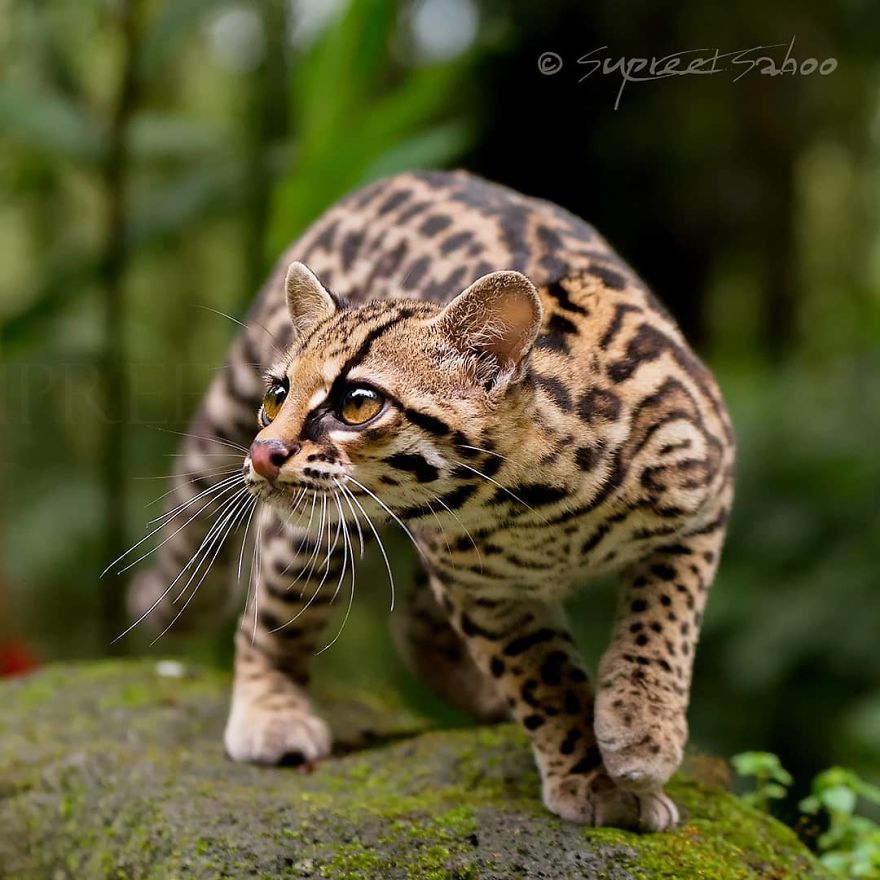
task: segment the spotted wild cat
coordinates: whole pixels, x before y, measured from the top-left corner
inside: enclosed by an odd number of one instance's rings
[[[310,761],[329,755],[332,736],[306,696],[309,667],[334,603],[346,606],[359,544],[375,535],[374,525],[396,521],[418,544],[424,576],[391,616],[397,642],[410,666],[449,701],[483,719],[513,716],[530,738],[549,810],[578,823],[664,829],[678,821],[677,809],[662,789],[682,758],[692,664],[707,595],[717,567],[732,497],[734,447],[729,419],[714,379],[687,346],[673,319],[592,227],[561,209],[464,173],[405,173],[358,190],[329,210],[291,247],[257,299],[183,446],[158,564],[135,580],[132,609],[168,624],[195,598],[192,608],[227,604],[222,571],[241,568],[243,552],[222,540],[234,525],[245,525],[259,546],[254,583],[236,635],[235,678],[225,744],[234,760],[275,763],[291,755]],[[621,579],[619,612],[593,687],[571,635],[560,603],[589,580],[615,571]]]

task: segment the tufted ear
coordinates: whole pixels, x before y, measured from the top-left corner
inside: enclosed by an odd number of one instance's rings
[[[481,277],[449,303],[440,315],[440,325],[456,347],[464,353],[475,355],[478,364],[480,380],[494,390],[509,381],[521,378],[527,357],[541,327],[543,312],[541,302],[535,287],[527,277],[517,271],[499,271]]]
[[[337,303],[311,270],[301,262],[294,262],[289,266],[286,278],[286,294],[289,316],[298,335],[307,332],[320,321],[333,316],[337,309]]]

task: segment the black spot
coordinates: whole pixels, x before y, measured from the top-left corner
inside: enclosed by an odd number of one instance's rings
[[[567,355],[569,351],[569,346],[565,337],[561,335],[547,334],[542,334],[536,340],[535,345],[537,348],[560,352]]]
[[[428,270],[431,262],[430,258],[426,256],[422,256],[415,260],[409,267],[404,275],[401,285],[405,290],[412,290],[416,289]]]
[[[547,286],[546,290],[549,296],[555,299],[564,310],[571,312],[584,315],[588,314],[588,310],[576,304],[571,301],[569,293],[561,283],[557,281]]]
[[[650,567],[651,573],[662,580],[669,581],[674,580],[676,576],[676,572],[674,568],[665,564],[655,564]]]
[[[432,215],[424,220],[419,229],[420,234],[430,237],[447,228],[451,224],[451,219],[445,215]]]
[[[466,612],[462,612],[460,623],[462,632],[469,637],[475,637],[475,636],[489,640],[498,640],[499,635],[477,624]]]
[[[404,410],[404,414],[411,423],[436,436],[444,436],[450,434],[450,427],[443,421],[431,415],[408,408]]]
[[[592,423],[599,420],[613,421],[618,418],[621,406],[619,397],[605,388],[593,388],[583,394],[578,402],[578,414],[585,422]]]
[[[447,255],[469,243],[473,237],[471,232],[467,231],[462,231],[452,235],[445,239],[440,248],[442,254]]]
[[[561,754],[568,755],[572,754],[576,745],[577,740],[582,736],[581,730],[574,728],[569,731],[566,737],[560,745],[560,750]]]
[[[560,380],[553,377],[540,376],[536,375],[535,378],[538,386],[552,397],[557,406],[565,412],[569,412],[572,407],[572,402],[570,394],[564,385]]]
[[[526,729],[532,731],[537,729],[545,723],[546,719],[542,716],[536,713],[534,713],[523,719],[523,724]]]
[[[412,194],[410,190],[401,190],[392,193],[378,209],[379,215],[383,215],[394,210],[410,198]]]
[[[647,636],[643,632],[637,636],[636,641],[637,646],[643,647],[647,644],[649,640]]]
[[[384,461],[393,468],[410,472],[414,474],[420,483],[428,483],[439,479],[439,470],[422,456],[415,453],[395,453]]]
[[[536,708],[540,706],[540,704],[535,694],[535,690],[537,689],[539,682],[535,679],[532,678],[527,680],[521,687],[521,697],[524,702],[529,705]]]
[[[544,659],[540,668],[540,673],[543,683],[549,685],[556,685],[560,683],[561,679],[561,670],[567,659],[565,652],[559,651],[551,651]]]
[[[568,491],[563,487],[557,487],[544,484],[525,484],[515,487],[515,494],[529,506],[536,507],[557,502],[568,495]]]
[[[500,678],[503,674],[505,670],[505,666],[504,662],[500,657],[494,656],[490,662],[490,671],[493,677]]]
[[[643,599],[638,599],[633,601],[631,605],[631,611],[634,613],[640,613],[644,612],[647,608],[647,601]]]
[[[579,468],[584,471],[592,470],[597,464],[602,452],[601,445],[593,447],[579,447],[575,453],[575,461]]]
[[[351,231],[347,234],[342,243],[340,251],[342,265],[344,271],[348,271],[357,256],[362,245],[364,237],[363,233]]]
[[[671,599],[668,595],[664,594],[660,598],[661,604],[666,607],[669,607],[671,604]]]
[[[600,279],[606,287],[616,290],[623,290],[626,286],[626,279],[620,274],[606,267],[598,265],[591,265],[588,273]]]
[[[603,350],[607,349],[619,332],[623,324],[624,316],[627,312],[639,312],[639,307],[625,303],[620,303],[615,308],[614,315],[600,341],[600,346]]]
[[[578,328],[571,320],[560,314],[554,313],[550,318],[548,322],[548,329],[550,333],[565,335],[573,335],[578,333]]]
[[[556,633],[553,629],[543,628],[512,640],[504,649],[504,654],[508,657],[513,657],[518,656],[536,645],[550,640],[555,637]]]
[[[588,750],[584,757],[568,770],[570,774],[585,774],[594,770],[601,762],[601,755],[598,746],[592,745]]]
[[[602,524],[596,530],[584,543],[582,547],[582,554],[586,555],[592,551],[601,541],[610,530],[608,525]]]
[[[567,714],[576,715],[582,711],[582,705],[576,694],[572,691],[568,690],[565,695],[564,702],[564,708]]]

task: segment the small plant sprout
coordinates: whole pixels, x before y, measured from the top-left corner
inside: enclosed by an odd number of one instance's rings
[[[814,815],[825,813],[828,820],[828,828],[816,841],[822,863],[834,874],[843,878],[880,878],[880,825],[870,819],[855,813],[860,799],[868,803],[880,805],[880,788],[865,781],[852,771],[835,766],[817,775],[813,781],[810,795],[798,804],[802,812]]]
[[[754,779],[755,788],[742,796],[743,800],[750,805],[768,812],[770,801],[784,799],[793,781],[791,774],[784,768],[776,755],[769,752],[750,751],[737,754],[730,759],[737,776]]]

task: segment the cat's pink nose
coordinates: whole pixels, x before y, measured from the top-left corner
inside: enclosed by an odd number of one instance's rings
[[[282,441],[281,440],[253,441],[249,451],[252,467],[258,474],[268,480],[274,480],[278,475],[283,464],[298,451],[299,445],[289,446]]]

